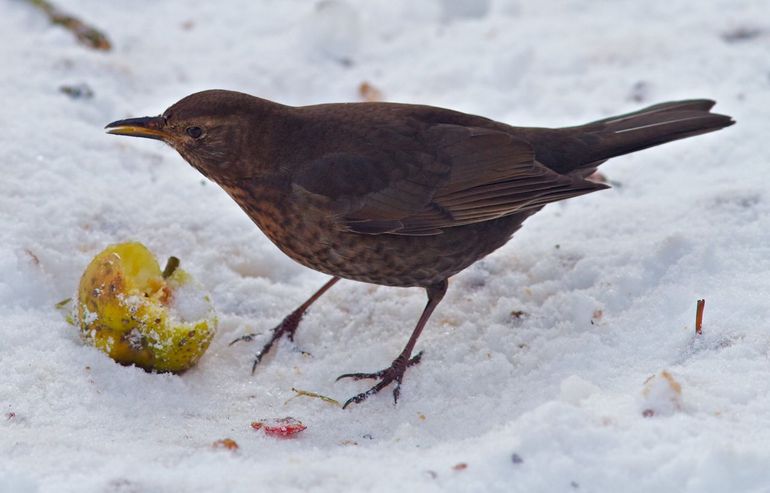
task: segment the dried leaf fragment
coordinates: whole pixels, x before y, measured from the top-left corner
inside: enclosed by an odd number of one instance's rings
[[[84,83],[72,85],[63,85],[59,87],[60,92],[64,93],[73,99],[91,99],[94,95],[93,91],[90,86]]]
[[[37,266],[41,265],[40,264],[40,260],[38,256],[33,253],[30,249],[26,248],[25,247],[24,251],[30,258],[33,264]]]
[[[55,308],[58,309],[64,309],[68,307],[71,303],[72,302],[72,298],[67,298],[65,299],[60,301],[55,304]]]
[[[747,26],[741,26],[722,33],[721,37],[723,41],[729,44],[750,41],[767,33],[765,29],[759,27]]]
[[[223,438],[225,439],[220,439],[213,442],[212,447],[216,449],[225,449],[233,451],[238,450],[239,446],[236,441],[229,438]]]
[[[664,370],[658,374],[651,377],[646,380],[642,392],[642,415],[646,417],[670,415],[683,409],[682,394],[682,386],[668,371]]]
[[[383,92],[368,82],[364,80],[359,86],[359,94],[363,101],[368,102],[381,102],[383,99]]]
[[[298,397],[305,397],[316,398],[328,403],[336,406],[341,408],[342,404],[338,401],[330,397],[319,394],[314,392],[302,390],[300,389],[292,388],[290,389],[297,394],[285,401],[284,405],[290,401]]]

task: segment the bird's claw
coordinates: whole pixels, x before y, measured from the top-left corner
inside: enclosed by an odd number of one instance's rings
[[[350,373],[341,375],[337,377],[336,381],[346,378],[351,378],[356,381],[363,379],[379,379],[383,377],[386,371],[387,370],[383,370],[373,373]]]
[[[277,326],[272,329],[270,338],[266,344],[255,355],[251,372],[254,373],[258,364],[260,363],[264,355],[268,353],[274,344],[278,340],[285,334],[290,341],[294,341],[294,334],[302,318],[303,313],[295,311],[284,318]],[[252,333],[240,337],[232,341],[229,346],[242,341],[247,342],[252,341],[259,333]]]
[[[266,352],[264,348],[263,350],[255,354],[252,366],[251,372],[252,376],[255,372],[257,365],[260,363],[263,356]],[[268,349],[269,351],[269,346]]]
[[[404,359],[400,357],[395,360],[390,367],[380,371],[371,373],[352,373],[340,375],[336,380],[338,381],[344,378],[351,378],[355,380],[368,379],[377,379],[381,381],[368,390],[358,394],[347,400],[342,407],[345,409],[351,404],[356,404],[361,402],[380,391],[395,381],[395,386],[393,392],[394,404],[396,404],[400,395],[400,388],[406,369],[419,363],[423,353],[422,351],[404,363]]]

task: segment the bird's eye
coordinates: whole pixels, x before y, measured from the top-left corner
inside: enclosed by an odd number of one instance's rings
[[[201,137],[203,133],[203,130],[199,127],[196,126],[192,127],[188,127],[186,130],[187,135],[195,139],[197,139]]]

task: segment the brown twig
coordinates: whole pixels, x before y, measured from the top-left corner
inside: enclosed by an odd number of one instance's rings
[[[703,314],[705,306],[705,299],[697,299],[696,316],[696,320],[695,325],[697,335],[702,335],[702,328]]]
[[[111,44],[107,37],[100,31],[86,24],[77,18],[62,11],[46,0],[25,0],[30,4],[44,12],[53,24],[60,25],[74,34],[80,43],[94,49],[106,51],[111,50]]]

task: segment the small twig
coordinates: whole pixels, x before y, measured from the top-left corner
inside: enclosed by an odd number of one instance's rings
[[[84,23],[75,17],[65,13],[46,0],[25,0],[30,4],[43,11],[48,17],[52,24],[60,25],[74,34],[80,43],[94,49],[106,51],[111,50],[111,44],[107,37],[100,31]]]
[[[301,396],[321,399],[323,401],[334,405],[338,407],[342,407],[342,404],[338,401],[330,397],[326,396],[313,392],[292,388],[291,390],[296,393],[296,395],[287,400],[284,404],[285,404],[294,399]]]
[[[697,335],[702,335],[702,328],[703,314],[705,306],[705,299],[697,299],[696,316],[696,320],[695,325]]]
[[[165,268],[162,273],[162,277],[165,279],[169,278],[176,270],[180,264],[180,260],[176,257],[172,256],[168,258]]]

